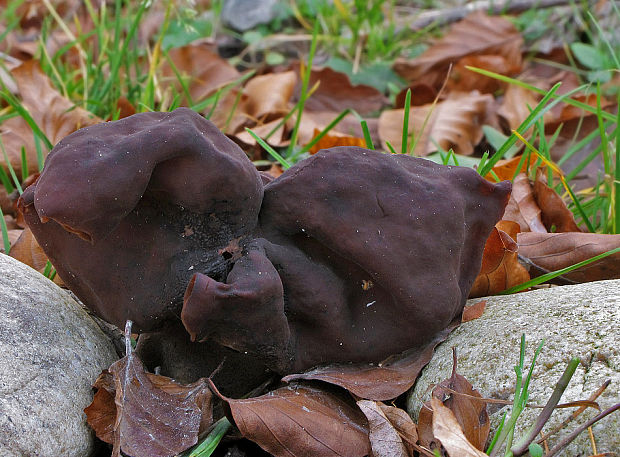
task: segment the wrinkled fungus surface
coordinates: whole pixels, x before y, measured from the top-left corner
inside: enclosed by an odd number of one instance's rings
[[[424,343],[459,315],[479,269],[485,240],[503,213],[510,189],[510,183],[490,184],[471,169],[438,165],[426,160],[352,147],[326,149],[291,168],[273,182],[262,178],[242,150],[205,119],[186,108],[169,113],[143,113],[115,122],[87,127],[63,139],[50,154],[39,180],[25,191],[20,202],[28,224],[63,279],[86,304],[105,319],[121,327],[130,318],[143,331],[173,326],[180,319],[194,341],[209,340],[258,357],[279,373],[291,372],[327,362],[374,361]]]

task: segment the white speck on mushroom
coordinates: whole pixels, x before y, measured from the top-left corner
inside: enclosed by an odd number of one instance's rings
[[[369,303],[366,304],[366,307],[369,307],[376,303],[376,299],[375,301],[373,301]]]

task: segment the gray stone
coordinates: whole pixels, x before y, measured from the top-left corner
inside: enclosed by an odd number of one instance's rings
[[[221,17],[224,23],[236,30],[241,32],[246,31],[260,24],[266,24],[273,20],[277,15],[277,7],[278,0],[226,0],[224,3]]]
[[[0,389],[0,456],[5,457],[41,457],[88,456],[93,450],[93,435],[86,422],[83,410],[92,400],[92,384],[102,370],[108,367],[117,358],[112,345],[100,329],[76,301],[56,285],[29,267],[0,253]]]
[[[416,419],[422,402],[431,398],[427,388],[450,376],[452,365],[452,346],[457,348],[458,372],[465,376],[484,397],[513,400],[515,377],[514,367],[518,361],[521,334],[526,334],[526,371],[529,367],[536,347],[543,338],[546,342],[536,364],[530,387],[530,404],[544,405],[571,358],[579,357],[581,362],[562,398],[562,402],[586,399],[608,379],[612,382],[598,401],[603,410],[620,402],[620,279],[569,286],[557,287],[513,295],[488,297],[484,315],[480,318],[463,324],[441,345],[409,394],[408,411]],[[616,412],[596,424],[593,429],[598,452],[617,452],[620,448],[620,413]],[[560,455],[575,456],[594,454],[585,431]],[[557,435],[548,440],[552,445],[580,424],[598,413],[590,408]],[[518,425],[516,436],[521,436],[533,422],[540,409],[526,408]],[[503,413],[510,410],[508,406],[490,405],[492,432],[496,429]],[[572,409],[555,410],[543,432],[558,424],[571,413]],[[468,304],[474,303],[482,299],[473,299]]]

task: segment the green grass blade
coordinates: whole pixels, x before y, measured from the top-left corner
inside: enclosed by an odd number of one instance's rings
[[[547,273],[524,283],[517,285],[499,293],[501,295],[505,295],[519,292],[533,286],[538,285],[562,275],[586,265],[606,257],[620,252],[620,248],[616,248],[606,252],[564,268],[562,269]]]
[[[208,434],[206,438],[191,450],[187,457],[207,457],[211,456],[223,437],[231,427],[231,424],[225,416],[215,423],[212,431]]]
[[[360,124],[362,129],[367,149],[375,150],[375,148],[371,138],[367,122],[366,120],[361,120]]]
[[[546,94],[535,108],[531,112],[529,116],[524,120],[516,131],[519,135],[524,135],[527,130],[536,122],[538,118],[542,116],[560,102],[565,101],[571,96],[581,90],[584,86],[578,87],[558,97],[552,103],[546,104],[552,98],[562,83],[558,82]],[[513,132],[509,138],[504,144],[491,158],[479,172],[481,176],[485,176],[503,156],[517,140],[517,135]]]
[[[7,153],[4,147],[3,141],[0,136],[0,148],[2,152],[3,156],[5,160],[5,163],[13,180],[13,182],[19,193],[21,195],[23,192],[20,182],[16,174],[14,169],[11,164]]]
[[[406,93],[405,103],[404,108],[404,115],[402,131],[401,154],[406,154],[408,149],[407,150],[407,145],[409,134],[409,119],[411,100],[411,91],[409,88]]]
[[[2,232],[2,236],[4,249],[4,253],[8,255],[10,251],[10,243],[8,235],[8,230],[5,219],[4,220],[4,215],[0,207],[0,227]]]
[[[327,125],[323,130],[301,149],[294,154],[290,159],[294,162],[297,157],[302,154],[308,151],[330,131],[336,125],[347,115],[352,111],[347,108],[341,112],[338,116]]]
[[[613,206],[613,213],[614,217],[612,222],[613,232],[617,234],[620,233],[620,93],[619,91],[618,98],[617,125],[615,137],[615,152],[616,156],[614,173],[613,192],[614,199]]]
[[[26,181],[26,180],[28,176],[28,164],[25,147],[23,146],[22,145],[21,152],[21,164],[22,178],[22,182]]]
[[[466,66],[467,69],[480,74],[505,82],[519,86],[540,94],[546,95],[547,91],[519,80],[486,70],[470,66]],[[563,98],[563,101],[569,105],[582,109],[592,114],[596,114],[596,108],[582,102],[569,98],[565,97],[565,95],[555,97]],[[602,115],[607,120],[615,121],[614,115],[603,111]]]
[[[284,158],[254,132],[250,129],[246,127],[246,130],[269,154],[281,164],[284,169],[288,169],[291,165]]]
[[[39,138],[35,133],[34,137],[34,141],[37,157],[37,164],[39,172],[43,170],[44,164],[44,158],[42,149]]]
[[[25,107],[9,92],[8,92],[7,88],[3,85],[4,90],[0,92],[0,97],[4,99],[7,103],[13,107],[26,122],[37,136],[43,141],[50,150],[52,149],[53,145],[34,120],[31,115]]]
[[[295,125],[291,134],[290,143],[288,150],[288,155],[290,156],[296,144],[298,136],[306,98],[308,94],[308,89],[312,68],[314,58],[317,46],[318,38],[318,30],[319,24],[317,20],[314,27],[308,60],[303,77],[300,95],[300,102]]]
[[[394,148],[389,141],[386,140],[386,145],[391,153],[394,154],[396,154],[396,152]]]
[[[11,182],[11,180],[7,174],[3,167],[0,166],[0,180],[8,194],[12,193],[15,189]]]

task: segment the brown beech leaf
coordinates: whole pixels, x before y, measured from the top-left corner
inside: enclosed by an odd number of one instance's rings
[[[500,181],[507,180],[512,180],[516,175],[524,173],[531,167],[535,165],[537,158],[533,153],[528,159],[524,160],[519,169],[519,165],[523,156],[521,155],[516,156],[511,159],[498,161],[492,170],[499,179]],[[484,178],[492,182],[496,182],[496,181],[492,174],[488,173]],[[517,173],[517,168],[520,171]]]
[[[443,405],[450,409],[468,441],[479,450],[483,450],[490,431],[490,423],[485,402],[474,397],[481,398],[480,394],[465,377],[457,373],[457,364],[456,353],[454,350],[453,361],[453,369],[451,377],[438,384],[433,390],[433,398],[442,399]]]
[[[284,116],[289,110],[289,101],[292,95],[297,79],[297,75],[292,71],[280,73],[273,73],[257,76],[249,80],[244,89],[244,93],[247,97],[240,110],[252,119],[267,121]]]
[[[512,84],[506,88],[501,105],[498,110],[497,114],[506,120],[510,129],[517,129],[520,125],[529,115],[531,111],[538,103],[540,96],[520,86]]]
[[[541,219],[541,210],[534,197],[534,191],[526,174],[521,173],[514,179],[513,183],[512,192],[504,214],[503,219],[514,221],[519,224],[522,232],[529,232],[527,231],[546,233],[547,231]]]
[[[353,146],[366,147],[366,143],[364,139],[350,136],[331,131],[330,133],[325,135],[309,150],[310,154],[316,154],[319,150],[339,146]],[[315,129],[314,136],[318,136],[320,133],[319,129]]]
[[[304,456],[329,457],[333,456],[352,457],[367,455],[370,449],[367,423],[362,413],[351,403],[346,402],[338,396],[320,388],[298,384],[291,384],[259,397],[237,400],[223,398],[229,405],[235,423],[244,437],[255,442],[265,450],[277,457],[300,457]]]
[[[86,415],[88,424],[93,428],[97,437],[101,440],[110,444],[114,442],[114,427],[116,416],[115,393],[114,379],[111,373],[107,370],[103,370],[93,385],[93,388],[97,389],[92,402],[84,411]]]
[[[447,451],[450,457],[484,457],[487,455],[478,449],[471,443],[470,443],[460,427],[459,423],[450,409],[444,406],[440,400],[436,398],[432,398],[431,403],[433,410],[433,432],[435,436],[441,443]]]
[[[285,124],[276,129],[275,133],[270,136],[266,141],[269,145],[276,147],[283,147],[290,144],[290,140],[285,138]],[[270,122],[252,127],[251,130],[262,139],[265,139],[273,129],[277,126],[281,119],[277,119]],[[256,140],[245,130],[234,135],[239,140],[248,145],[257,145]]]
[[[459,60],[453,67],[446,86],[449,91],[459,91],[466,92],[477,90],[482,93],[494,93],[506,85],[497,79],[482,77],[478,74],[465,67],[474,67],[505,75],[518,73],[521,68],[521,62],[512,62],[503,56],[495,54],[491,55],[474,55],[466,56]]]
[[[318,82],[319,86],[313,93],[311,97],[305,102],[304,109],[310,111],[332,111],[338,113],[348,108],[356,110],[359,114],[364,115],[379,111],[383,107],[386,102],[385,96],[379,91],[371,86],[363,85],[352,85],[348,76],[344,73],[338,72],[328,67],[313,69],[310,76],[309,87],[313,87]],[[300,85],[299,83],[296,92],[300,91]]]
[[[48,259],[29,228],[27,226],[24,230],[20,230],[19,237],[11,247],[10,256],[38,271],[42,273],[44,272],[47,265]],[[52,280],[63,287],[64,283],[57,273]]]
[[[549,232],[554,225],[556,232],[582,232],[576,222],[573,214],[567,207],[565,203],[555,190],[547,186],[547,181],[545,172],[543,168],[539,168],[536,174],[536,178],[534,184],[534,196],[537,203],[541,210],[541,217],[544,224]]]
[[[517,243],[505,232],[494,227],[486,243],[484,251],[481,272],[475,280],[469,295],[470,298],[492,295],[524,282],[530,279],[528,272],[518,261],[517,250],[518,250]]]
[[[459,322],[455,321],[422,348],[413,349],[392,357],[379,364],[362,363],[352,364],[332,364],[312,369],[303,373],[289,375],[283,378],[284,383],[294,380],[319,380],[342,387],[358,397],[371,400],[380,401],[393,399],[405,392],[414,384],[420,372],[432,357],[435,348],[440,342],[444,341],[452,330],[458,326]]]
[[[461,321],[462,323],[477,319],[483,315],[486,305],[486,300],[482,300],[475,303],[464,308]]]
[[[232,82],[240,77],[240,73],[224,59],[223,59],[205,43],[197,43],[172,49],[168,52],[168,56],[180,74],[186,81],[189,92],[193,102],[197,103],[225,85]],[[165,79],[176,88],[177,93],[183,93],[182,86],[171,66],[166,59],[163,64],[162,74]]]
[[[518,235],[519,254],[528,259],[532,266],[530,272],[534,278],[549,271],[561,269],[613,249],[620,247],[620,234],[601,234],[576,232],[556,233],[535,233],[522,233]],[[563,278],[576,282],[587,282],[608,279],[620,279],[620,253],[616,253],[563,275]]]
[[[188,385],[182,385],[170,378],[147,373],[139,357],[132,352],[130,343],[131,327],[129,321],[125,331],[127,355],[110,366],[108,375],[104,372],[94,386],[106,391],[96,395],[92,405],[87,408],[89,420],[101,439],[112,439],[113,448],[112,457],[120,457],[120,452],[135,457],[171,457],[185,450],[197,442],[199,432],[211,424],[212,395],[204,378]],[[115,415],[111,415],[110,397],[114,399]],[[111,430],[108,422],[113,419]]]
[[[369,438],[372,450],[373,457],[408,457],[409,453],[398,432],[386,415],[381,407],[381,403],[368,400],[360,400],[356,403],[366,417],[369,425]]]
[[[418,436],[417,427],[407,412],[399,408],[379,403],[380,408],[396,430],[398,432],[410,455],[414,456],[413,451],[416,447]]]
[[[395,71],[407,80],[412,81],[424,78],[427,82],[432,81],[434,85],[439,84],[444,79],[450,64],[457,62],[465,56],[480,55],[498,55],[503,57],[506,61],[512,63],[506,69],[512,73],[520,70],[522,61],[521,50],[523,39],[513,24],[507,19],[497,16],[490,16],[481,11],[471,14],[461,21],[453,25],[445,35],[417,58],[410,60],[398,59],[394,66]]]
[[[466,155],[472,154],[475,146],[483,138],[482,125],[494,98],[490,95],[473,92],[468,94],[452,93],[449,98],[435,105],[430,104],[410,109],[409,122],[409,133],[414,135],[408,141],[409,146],[417,140],[413,155],[424,156],[438,149],[434,142],[445,150],[453,149],[455,153]],[[402,130],[404,119],[404,109],[397,110],[384,110],[379,117],[379,135],[385,149],[387,150],[386,142],[390,142],[396,151],[400,153],[402,141]]]
[[[23,104],[28,110],[36,123],[42,130],[51,142],[55,144],[69,134],[83,127],[102,122],[102,120],[82,108],[76,106],[69,100],[61,95],[52,85],[49,79],[42,71],[37,61],[30,60],[12,70],[12,74],[16,81]]]

